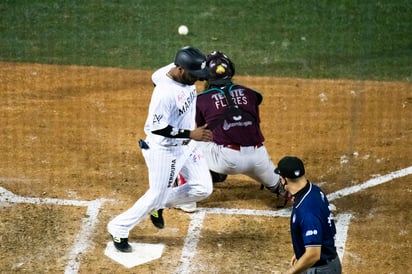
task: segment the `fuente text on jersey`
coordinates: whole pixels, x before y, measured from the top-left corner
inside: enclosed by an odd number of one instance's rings
[[[244,94],[244,91],[242,90],[232,90],[231,93],[234,104],[239,105],[245,105],[248,103],[247,98]],[[223,94],[214,94],[211,96],[215,101],[215,105],[216,109],[220,109],[219,108],[228,106],[225,95]]]

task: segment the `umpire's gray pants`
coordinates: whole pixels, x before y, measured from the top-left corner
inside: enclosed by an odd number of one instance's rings
[[[322,266],[314,267],[310,268],[303,272],[301,273],[304,274],[340,274],[342,273],[341,264],[339,257],[340,256],[336,256],[336,258],[328,262],[328,264]]]

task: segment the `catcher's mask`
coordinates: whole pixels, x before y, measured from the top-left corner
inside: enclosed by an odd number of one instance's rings
[[[209,75],[207,80],[209,84],[218,85],[223,85],[231,82],[231,80],[235,73],[235,68],[234,64],[223,52],[217,51],[213,51],[207,55],[206,60],[206,64],[209,71]]]

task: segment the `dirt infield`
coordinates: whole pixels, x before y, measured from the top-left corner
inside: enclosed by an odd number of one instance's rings
[[[147,189],[147,170],[142,156],[136,145],[137,139],[144,137],[143,127],[152,90],[149,71],[126,70],[107,68],[0,63],[0,187],[22,197],[87,201],[107,198],[100,208],[92,235],[75,261],[79,264],[77,273],[173,273],[182,265],[181,254],[191,220],[190,215],[174,209],[165,210],[166,229],[158,231],[147,218],[130,233],[130,242],[163,243],[166,247],[161,259],[131,268],[126,268],[103,255],[109,237],[105,229],[108,220],[131,206]],[[284,155],[297,155],[305,161],[308,178],[329,193],[361,184],[371,179],[412,166],[412,85],[408,83],[388,82],[313,80],[260,77],[238,77],[234,80],[259,90],[264,96],[261,113],[266,146],[275,163]],[[343,213],[352,214],[347,236],[343,261],[343,273],[412,273],[412,223],[412,175],[406,174],[382,184],[333,200],[337,214]],[[89,214],[82,205],[63,206],[54,204],[1,201],[0,206],[0,273],[64,273],[70,260],[72,247],[77,238],[82,221]],[[286,269],[292,254],[288,218],[246,215],[207,214],[203,220],[198,245],[186,273],[275,273]],[[276,210],[277,200],[267,191],[260,191],[257,183],[244,176],[232,176],[224,183],[215,185],[214,193],[198,205],[205,208],[218,208],[264,210]]]

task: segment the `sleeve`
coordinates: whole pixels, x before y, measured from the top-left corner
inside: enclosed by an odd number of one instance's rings
[[[154,89],[149,107],[149,117],[151,121],[149,119],[149,131],[151,132],[162,129],[166,128],[169,124],[170,115],[171,111],[171,106],[170,99],[166,92],[162,92],[162,84],[158,84]]]
[[[257,99],[257,105],[260,105],[262,102],[263,101],[263,97],[259,92],[255,91],[255,92]]]
[[[172,63],[157,70],[152,74],[151,78],[154,85],[155,86],[159,84],[163,81],[167,80],[167,74],[170,70],[171,68],[175,66],[173,63]]]
[[[310,213],[306,213],[301,222],[302,233],[302,237],[304,245],[307,246],[321,246],[322,244],[323,233],[321,221],[319,217],[315,215]]]
[[[196,125],[198,126],[202,126],[206,123],[205,118],[202,111],[201,102],[199,99],[199,95],[197,96],[196,109],[196,117],[195,115]]]

